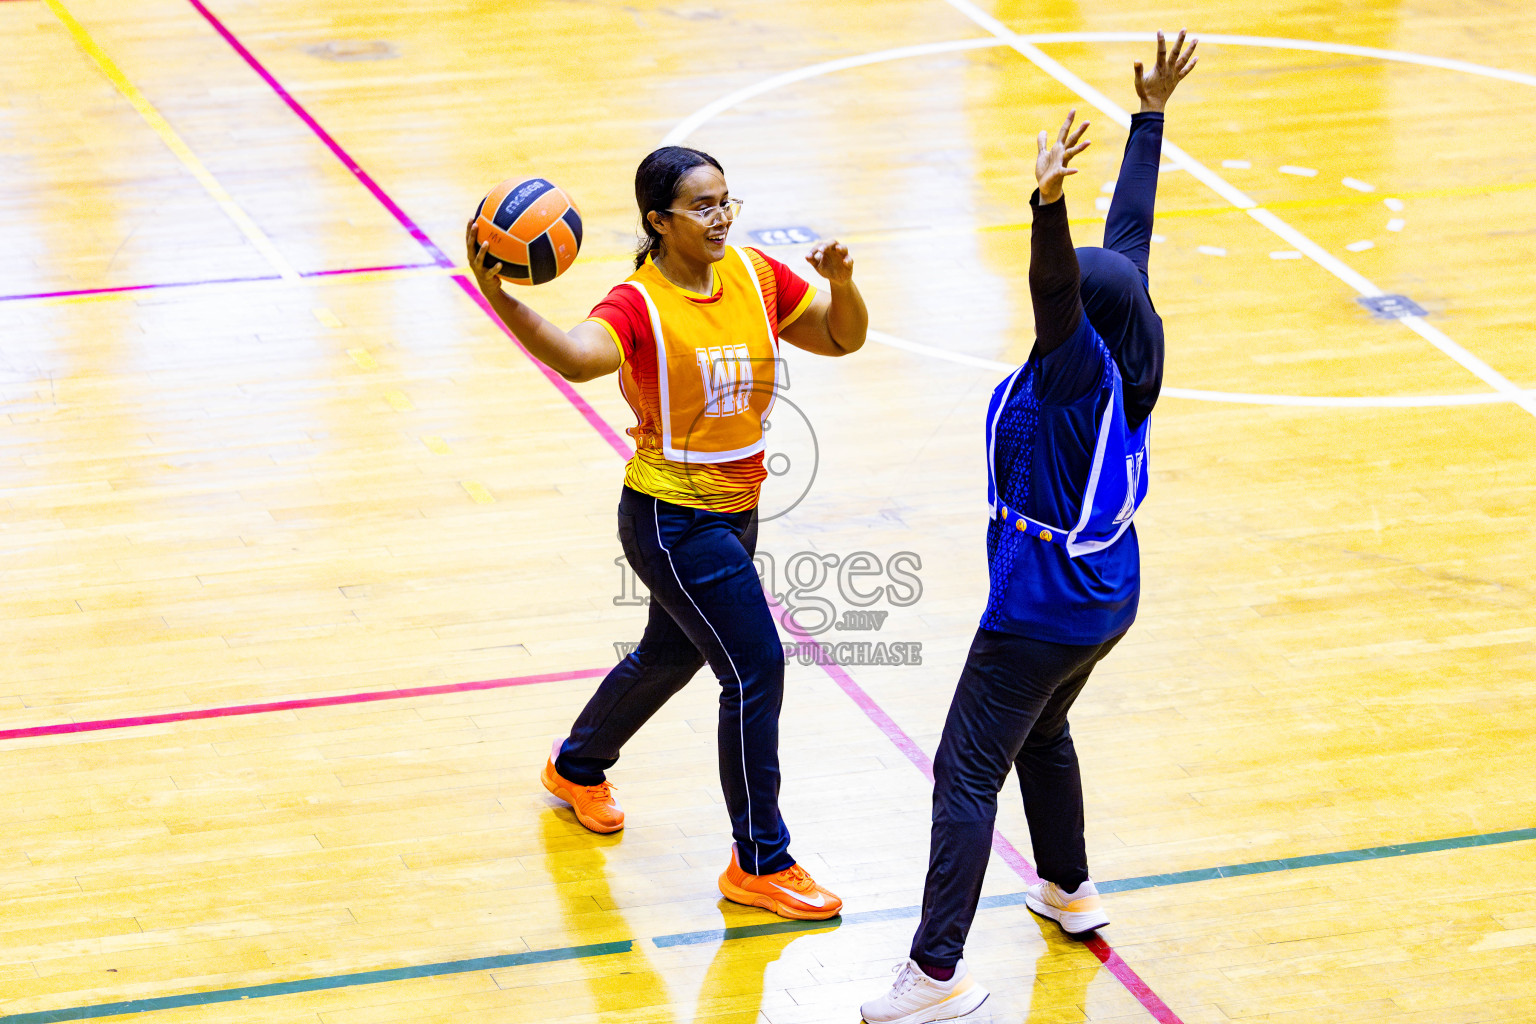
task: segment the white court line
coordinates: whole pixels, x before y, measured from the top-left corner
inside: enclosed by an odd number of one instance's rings
[[[1197,33],[1197,38],[1204,43],[1338,54],[1443,69],[1536,87],[1536,76],[1473,63],[1407,52],[1345,44],[1328,43],[1290,38]],[[1146,32],[1085,32],[1014,34],[995,19],[977,10],[983,20],[976,23],[985,26],[994,25],[1001,29],[997,45],[1010,45],[1014,37],[1033,44],[1124,42],[1144,43],[1154,41],[1154,34]]]
[[[777,75],[729,93],[700,109],[673,128],[662,141],[663,145],[680,145],[697,129],[718,114],[746,100],[789,84],[846,69],[901,59],[1012,45],[1017,40],[1032,44],[1122,42],[1146,43],[1151,37],[1148,33],[1110,32],[1087,32],[1014,35],[994,19],[989,19],[1007,34],[1002,38],[978,38],[919,44],[829,61]],[[1206,43],[1341,54],[1439,68],[1536,87],[1536,76],[1465,62],[1399,51],[1286,38],[1210,34],[1198,36]],[[1228,161],[1232,165],[1250,166],[1248,161]]]
[[[676,125],[662,140],[661,146],[680,145],[698,128],[720,113],[746,100],[792,83],[847,69],[895,60],[975,49],[993,48],[1004,44],[999,40],[983,37],[974,39],[944,41],[903,47],[824,62],[781,74],[730,93],[710,103]]]
[[[914,45],[829,61],[774,76],[727,94],[688,116],[663,138],[663,145],[679,145],[708,120],[744,101],[792,83],[851,68],[902,59],[1010,45],[1124,126],[1129,126],[1129,114],[1039,50],[1036,43],[1148,42],[1149,33],[1108,32],[1019,35],[964,0],[945,0],[981,26],[994,33],[995,38],[966,39]],[[1303,253],[1363,296],[1380,296],[1384,291],[1348,267],[1173,144],[1165,141],[1164,150],[1177,164]],[[1536,87],[1536,76],[1465,62],[1399,51],[1274,37],[1202,35],[1206,43],[1341,54],[1444,69]],[[1510,382],[1477,357],[1419,317],[1407,317],[1401,322],[1501,393],[1488,401],[1510,401],[1536,416],[1536,399]],[[1444,404],[1471,404],[1470,400],[1448,396]],[[1401,208],[1400,200],[1384,200],[1394,212]],[[1313,399],[1289,395],[1299,400],[1297,404],[1313,404]],[[1174,388],[1163,392],[1178,397]],[[1201,392],[1210,396],[1224,393]]]
[[[1317,263],[1366,298],[1386,294],[1378,286],[1337,259],[1271,212],[1259,207],[1257,203],[1177,146],[1165,140],[1162,152],[1192,175]],[[1131,115],[1120,106],[968,0],[945,0],[949,5],[998,38],[1122,126],[1129,126]],[[1476,356],[1419,317],[1405,317],[1402,323],[1530,414],[1536,417],[1536,400]],[[1536,86],[1534,77],[1507,73],[1493,76]],[[1425,58],[1413,62],[1442,67],[1457,63]],[[1326,52],[1351,52],[1331,47]],[[1133,37],[1145,42],[1146,34]]]
[[[1490,392],[1460,395],[1420,396],[1309,396],[1237,393],[1165,387],[1160,390],[1160,396],[1197,401],[1241,404],[1333,408],[1412,408],[1481,405],[1512,401],[1508,395]],[[911,341],[872,329],[867,332],[867,339],[881,345],[923,356],[1001,373],[1010,373],[1016,369],[1016,365],[948,350]],[[1525,391],[1525,395],[1536,397],[1536,391]]]
[[[990,359],[947,350],[910,341],[869,328],[866,333],[867,340],[889,347],[924,356],[936,358],[963,365],[1006,373],[1012,373],[1018,366]]]

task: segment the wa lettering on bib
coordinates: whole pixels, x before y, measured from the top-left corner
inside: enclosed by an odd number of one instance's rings
[[[706,404],[702,415],[709,418],[724,418],[737,415],[748,410],[755,381],[749,345],[701,347],[695,350],[706,399]]]
[[[644,266],[625,283],[641,295],[648,311],[656,353],[660,399],[661,452],[670,461],[710,464],[733,461],[762,452],[764,444],[762,424],[772,409],[777,385],[778,344],[765,304],[761,283],[748,255],[732,246],[727,257],[715,265],[715,273],[723,277],[717,301],[701,303],[646,278],[661,276],[652,263]]]

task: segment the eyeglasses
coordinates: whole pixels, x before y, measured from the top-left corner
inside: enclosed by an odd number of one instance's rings
[[[719,205],[706,207],[702,209],[669,209],[665,212],[685,214],[697,219],[707,225],[721,219],[728,223],[735,220],[741,211],[744,201],[736,198],[728,198]]]

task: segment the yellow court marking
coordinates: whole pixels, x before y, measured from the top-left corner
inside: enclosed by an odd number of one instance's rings
[[[1265,209],[1301,212],[1340,208],[1366,208],[1382,206],[1387,198],[1409,203],[1416,200],[1464,198],[1536,190],[1536,180],[1401,191],[1380,188],[1374,194],[1273,201],[1265,204]],[[1008,222],[997,224],[951,228],[893,228],[844,233],[838,237],[849,243],[879,242],[894,236],[912,234],[919,230],[930,235],[958,235],[974,233],[1001,233],[1030,230],[1030,222]],[[353,283],[386,282],[463,274],[465,268],[432,266],[373,271],[316,278],[309,283],[319,286],[346,286]],[[11,300],[20,305],[69,305],[143,298],[140,291],[124,290],[83,295],[22,298]],[[1230,205],[1158,209],[1157,220],[1216,218],[1240,212]],[[628,263],[632,253],[581,256],[584,264]],[[312,312],[323,325],[335,328],[345,326],[328,308],[320,307]],[[1070,218],[1073,226],[1102,224],[1105,218],[1103,210]],[[232,286],[266,284],[273,282],[255,280],[247,282],[218,282]],[[789,247],[764,245],[765,250]],[[185,287],[200,287],[194,283]]]
[[[483,484],[472,480],[465,480],[460,483],[474,503],[483,505],[494,503],[495,499]]]
[[[113,84],[128,100],[248,239],[285,280],[299,280],[302,276],[278,251],[273,243],[235,202],[160,113],[132,83],[80,24],[58,0],[45,0],[51,10],[79,45]]]
[[[3,184],[2,290],[56,296],[0,301],[0,500],[7,667],[0,730],[486,682],[549,680],[428,698],[35,737],[6,745],[5,818],[20,821],[0,859],[1,1021],[160,1006],[194,1015],[231,990],[252,1024],[309,1014],[450,1024],[851,1019],[905,958],[929,855],[931,789],[856,702],[796,647],[781,738],[785,816],[815,875],[846,899],[854,926],[782,933],[764,911],[718,903],[713,878],[733,839],[716,780],[718,697],[705,669],[630,741],[614,777],[633,819],[622,839],[591,836],[536,781],[552,740],[641,633],[648,613],[611,525],[622,463],[450,281],[465,269],[431,267],[308,142],[297,155],[287,111],[255,88],[198,94],[213,38],[184,19],[185,6],[62,0],[219,170],[236,172],[191,109],[247,125],[248,155],[299,183],[282,227],[236,177],[237,200],[313,273],[298,245],[356,263],[295,284],[248,256],[218,285],[196,223],[166,224],[132,243],[158,252],[154,267],[111,265],[112,231],[83,256],[144,291],[71,297],[58,181],[105,187],[82,131],[150,146],[143,186],[205,202],[78,62],[104,109],[84,110],[48,73],[75,42],[50,30],[0,63],[19,172]],[[1143,524],[1144,610],[1071,714],[1090,781],[1084,843],[1113,909],[1119,953],[1182,1019],[1352,1016],[1370,1024],[1536,1020],[1536,862],[1528,845],[1441,847],[1442,839],[1536,824],[1520,711],[1536,700],[1527,511],[1536,458],[1499,393],[1453,395],[1460,377],[1407,333],[1369,318],[1311,264],[1271,264],[1267,235],[1177,171],[1165,178],[1154,259],[1186,383],[1273,407],[1197,404],[1168,386],[1155,416],[1162,470]],[[918,643],[921,666],[847,666],[848,677],[931,754],[988,583],[975,528],[977,406],[1030,337],[1027,229],[977,231],[1030,216],[1016,125],[1067,98],[1024,61],[998,55],[849,76],[832,103],[807,86],[766,96],[698,138],[763,197],[730,232],[798,222],[851,243],[874,325],[929,344],[929,355],[881,350],[805,364],[794,398],[825,445],[808,502],[771,524],[761,545],[778,580],[811,557],[838,562],[785,603],[830,602],[827,639]],[[864,53],[960,29],[938,0],[752,5],[773,52],[742,52],[738,0],[710,4],[725,17],[636,21],[616,5],[543,5],[604,69],[577,82],[537,32],[446,54],[437,42],[495,32],[495,5],[326,4],[328,13],[398,46],[404,62],[334,67],[294,50],[316,34],[300,5],[201,3],[229,10],[326,124],[407,211],[509,173],[490,138],[539,137],[545,170],[583,199],[590,233],[579,267],[549,288],[506,288],[564,327],[628,272],[634,163],[682,98],[835,53]],[[1536,137],[1506,127],[1536,108],[1475,84],[1331,60],[1226,59],[1219,46],[1174,117],[1217,171],[1335,249],[1375,234],[1361,261],[1468,332],[1511,380],[1536,386],[1529,187],[1455,199],[1397,190],[1464,184],[1425,169],[1421,138],[1504,181],[1536,179]],[[1122,1020],[1138,1008],[1082,945],[994,900],[979,914],[967,951],[997,1020]],[[1536,19],[1428,0],[1374,5],[1334,34],[1357,41],[1434,38],[1526,68],[1536,62]],[[1098,241],[1100,184],[1118,173],[1109,152],[1068,189],[1074,236]],[[541,104],[485,105],[461,83],[506,83],[510,66],[542,74]],[[438,161],[396,144],[402,101],[436,111]],[[1129,48],[1068,53],[1132,98]],[[612,375],[576,388],[610,424],[630,413]],[[1028,0],[975,0],[1013,26],[1038,20]],[[1192,25],[1243,19],[1232,0],[1186,7]],[[1426,893],[1375,913],[1340,890]],[[1016,840],[1028,832],[1022,803],[1003,795],[997,824]],[[590,112],[599,106],[629,141],[593,147]],[[1317,28],[1305,11],[1280,11],[1265,30],[1294,36]],[[1425,400],[1462,408],[1309,408],[1307,404]],[[1051,6],[1051,28],[1078,29],[1092,4]],[[517,966],[440,976],[436,966],[505,957]],[[767,249],[815,283],[800,245]],[[874,582],[851,571],[863,551],[887,569]],[[1332,155],[1299,146],[1297,132],[1327,133]],[[989,895],[1020,889],[991,861]],[[1316,180],[1278,174],[1279,163],[1322,167]],[[1430,856],[1376,859],[1370,851],[1432,847]],[[49,108],[69,110],[75,131],[51,130]],[[24,7],[0,0],[0,37]],[[1197,255],[1202,241],[1231,246],[1228,260]],[[794,159],[770,136],[794,123]],[[1447,735],[1477,755],[1446,762]],[[623,944],[613,956],[543,957]],[[934,216],[891,216],[928,200]],[[1221,157],[1258,158],[1227,175]]]
[[[360,368],[367,371],[372,371],[378,369],[378,362],[366,348],[350,348],[346,352]]]

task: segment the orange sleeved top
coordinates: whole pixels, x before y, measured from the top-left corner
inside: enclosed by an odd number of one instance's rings
[[[709,296],[689,291],[667,281],[651,259],[608,293],[588,318],[606,328],[621,354],[620,387],[638,422],[627,430],[637,448],[626,467],[624,485],[667,502],[719,512],[735,512],[755,508],[766,472],[763,462],[763,425],[777,392],[779,333],[806,311],[816,290],[783,264],[752,248],[729,247],[724,258],[714,265],[714,290]]]

